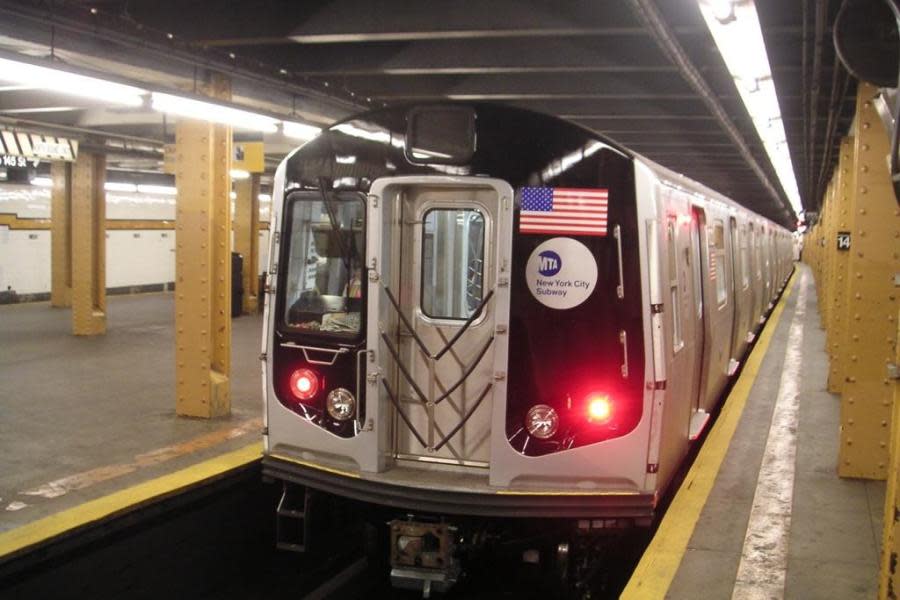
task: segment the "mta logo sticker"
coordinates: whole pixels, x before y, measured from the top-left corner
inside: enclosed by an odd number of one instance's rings
[[[556,237],[539,244],[532,252],[526,264],[525,273],[526,282],[531,293],[536,301],[550,308],[558,310],[571,309],[584,303],[591,295],[597,284],[598,268],[594,255],[585,245],[575,239],[564,237]]]
[[[562,261],[559,254],[551,250],[547,250],[540,253],[539,256],[538,273],[543,276],[547,277],[551,277],[559,273],[562,267]]]

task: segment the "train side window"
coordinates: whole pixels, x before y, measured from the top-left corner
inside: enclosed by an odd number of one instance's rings
[[[669,216],[667,224],[667,241],[668,271],[670,295],[670,312],[672,320],[672,332],[673,352],[678,352],[684,345],[681,318],[678,271],[677,231],[676,216]]]
[[[713,240],[714,270],[717,300],[719,307],[724,307],[727,303],[727,272],[726,268],[724,223],[720,220],[715,220],[714,225]]]
[[[485,237],[485,217],[479,210],[465,208],[435,208],[426,212],[423,219],[421,298],[421,307],[426,316],[438,319],[468,319],[481,303],[483,295]]]

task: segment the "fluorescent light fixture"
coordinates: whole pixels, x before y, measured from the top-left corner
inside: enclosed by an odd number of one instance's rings
[[[777,95],[755,5],[753,0],[698,0],[699,8],[747,110],[760,137],[782,187],[795,213],[800,214],[802,205],[785,133]]]
[[[105,182],[104,187],[105,191],[110,192],[120,192],[137,193],[137,187],[135,184],[120,182]]]
[[[242,180],[249,179],[251,175],[249,171],[240,169],[230,169],[230,175],[233,180]]]
[[[31,185],[38,187],[42,187],[49,188],[53,186],[52,178],[47,177],[35,177],[30,180]]]
[[[283,121],[282,124],[282,132],[287,137],[304,141],[310,140],[318,136],[321,132],[321,128],[297,122]]]
[[[273,133],[277,131],[277,120],[266,116],[222,105],[163,93],[153,92],[151,96],[152,108],[165,113],[200,120],[227,125],[237,128],[258,131],[265,133]]]
[[[0,58],[0,80],[43,90],[105,102],[137,107],[143,105],[143,97],[148,91],[135,87],[103,80],[66,71]]]
[[[271,195],[262,193],[258,195],[258,200],[261,202],[271,202]]]
[[[336,162],[340,164],[355,164],[357,159],[355,155],[336,155],[335,158]]]
[[[173,186],[154,185],[144,184],[139,184],[137,187],[137,192],[144,194],[169,195],[177,195],[177,189]]]

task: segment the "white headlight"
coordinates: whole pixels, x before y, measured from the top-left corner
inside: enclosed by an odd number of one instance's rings
[[[559,418],[555,409],[547,405],[540,404],[532,407],[526,415],[525,424],[527,430],[531,436],[540,439],[547,439],[551,437],[556,433],[559,423]]]
[[[330,416],[336,420],[343,421],[350,419],[354,416],[356,409],[356,401],[351,392],[343,388],[338,388],[329,392],[326,399],[326,407]]]

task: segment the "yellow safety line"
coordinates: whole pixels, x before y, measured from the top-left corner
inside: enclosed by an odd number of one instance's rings
[[[153,500],[166,496],[250,463],[260,458],[262,454],[262,445],[258,442],[249,445],[164,476],[121,490],[13,529],[0,534],[0,557],[15,553],[73,530],[134,508]]]
[[[756,345],[726,401],[715,424],[669,508],[651,542],[621,595],[620,600],[638,599],[643,600],[664,598],[678,569],[697,522],[714,483],[772,338],[797,275],[795,271],[782,297],[774,309]]]

